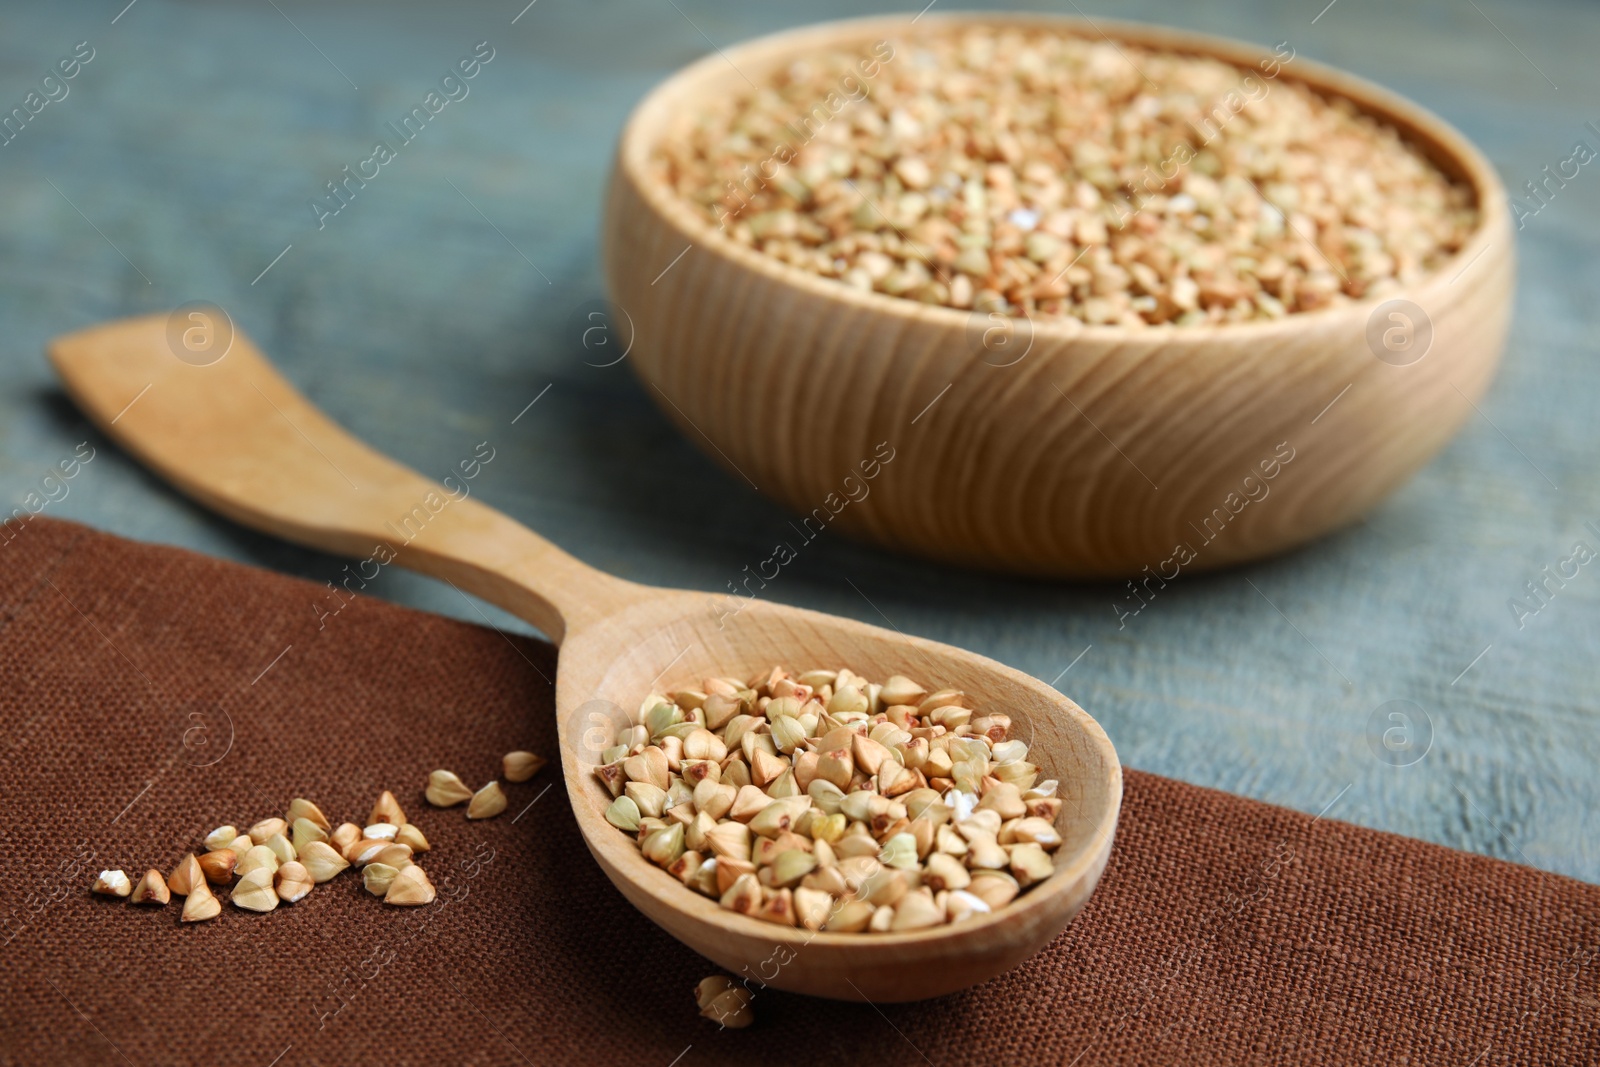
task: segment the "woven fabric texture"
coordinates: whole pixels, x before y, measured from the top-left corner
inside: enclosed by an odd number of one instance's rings
[[[754,1027],[736,1032],[697,1017],[691,987],[716,969],[643,920],[604,879],[579,840],[555,764],[510,792],[507,814],[482,823],[426,806],[420,792],[428,770],[449,766],[474,785],[497,775],[499,754],[516,747],[554,753],[554,648],[365,598],[325,617],[326,588],[178,550],[132,543],[67,523],[37,519],[0,531],[0,742],[6,755],[0,821],[0,1062],[7,1064],[526,1064],[924,1064],[1561,1064],[1600,1063],[1594,955],[1600,945],[1600,889],[1557,876],[1129,771],[1118,839],[1100,888],[1065,934],[1018,970],[957,996],[911,1005],[835,1004],[756,987]],[[227,906],[216,921],[181,926],[178,904],[145,909],[87,892],[101,868],[167,871],[213,827],[281,814],[292,796],[311,797],[335,820],[362,820],[380,789],[392,789],[435,847],[422,860],[442,892],[432,907],[387,908],[348,874],[265,916]]]

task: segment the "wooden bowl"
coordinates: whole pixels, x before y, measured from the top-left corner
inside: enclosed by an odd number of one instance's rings
[[[1353,521],[1401,484],[1444,445],[1488,386],[1507,332],[1515,255],[1505,193],[1490,164],[1457,131],[1415,104],[1351,75],[1296,57],[1278,76],[1351,101],[1396,127],[1448,174],[1475,190],[1481,223],[1452,261],[1401,294],[1408,306],[1372,300],[1263,323],[1145,330],[1010,319],[996,336],[981,315],[856,290],[779,262],[726,237],[652,173],[653,147],[707,99],[745,90],[772,68],[817,49],[904,40],[910,32],[970,23],[1054,29],[1256,66],[1271,50],[1170,29],[1032,15],[926,15],[914,29],[904,16],[838,22],[777,34],[708,56],[663,83],[637,107],[621,137],[604,223],[604,259],[612,300],[631,323],[633,366],[669,417],[715,459],[804,518],[796,527],[809,539],[826,526],[927,558],[990,569],[1055,577],[1174,576],[1276,552]],[[865,481],[860,466],[891,450],[893,458]]]

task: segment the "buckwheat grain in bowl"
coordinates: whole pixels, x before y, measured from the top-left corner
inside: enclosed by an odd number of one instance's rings
[[[1280,47],[1222,40],[1170,28],[1019,13],[937,12],[808,26],[725,48],[685,68],[644,97],[622,132],[605,214],[604,257],[609,294],[634,341],[628,360],[670,419],[713,458],[799,515],[891,549],[954,564],[1053,578],[1133,578],[1161,582],[1286,550],[1359,519],[1439,452],[1488,388],[1505,344],[1515,283],[1515,233],[1502,182],[1485,156],[1439,116],[1380,87]],[[892,473],[830,519],[841,476],[886,439],[896,450]],[[1298,458],[1264,505],[1239,509],[1241,481],[1280,448]],[[1224,71],[1231,89],[1192,93],[1189,112],[1174,84]],[[924,122],[916,109],[929,101],[966,111],[961,121]],[[1080,55],[1030,69],[1006,48]],[[992,47],[992,63],[960,60],[961,41]],[[1096,86],[1061,80],[1070,73],[1102,77]]]
[[[1184,327],[1271,319],[1386,296],[1428,275],[1456,253],[1479,223],[1472,191],[1447,176],[1393,128],[1347,101],[1292,80],[1293,50],[1284,44],[1255,67],[1042,28],[960,24],[904,33],[891,42],[811,51],[763,75],[755,86],[707,100],[655,149],[659,177],[731,238],[794,267],[861,289],[935,305],[1102,325]]]
[[[909,931],[956,923],[1001,907],[1054,872],[1051,855],[1060,845],[1058,784],[1028,760],[1028,745],[1010,736],[1011,719],[1001,712],[977,710],[966,694],[950,689],[931,692],[910,678],[895,675],[878,684],[843,668],[792,673],[776,666],[753,679],[707,678],[696,688],[646,697],[637,723],[622,728],[595,772],[613,797],[605,819],[635,839],[643,855],[691,889],[718,900],[724,908],[777,924],[840,933]]]

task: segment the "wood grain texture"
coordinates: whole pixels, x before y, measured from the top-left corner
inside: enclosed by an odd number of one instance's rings
[[[736,974],[757,973],[781,950],[784,962],[770,986],[839,999],[898,1002],[930,998],[965,989],[1013,968],[1055,938],[1091,895],[1108,860],[1122,795],[1122,768],[1104,731],[1074,702],[1033,678],[971,653],[804,609],[740,602],[704,593],[652,589],[594,571],[498,512],[409,471],[350,436],[296,392],[242,333],[216,361],[199,366],[177,358],[169,344],[165,314],[106,324],[55,339],[49,353],[71,396],[102,431],[197,501],[245,525],[315,548],[358,557],[390,550],[395,565],[454,582],[528,620],[561,642],[555,702],[565,784],[588,849],[627,899],[679,940]],[[798,669],[845,666],[874,678],[906,673],[935,687],[970,691],[984,709],[1006,711],[1044,774],[1061,782],[1055,873],[1000,910],[958,924],[893,935],[818,933],[739,915],[692,891],[646,860],[632,841],[603,818],[612,797],[593,773],[601,752],[651,691],[690,687],[706,676],[752,677],[775,663]],[[143,381],[148,398],[130,409],[123,398]],[[423,509],[403,540],[395,521]]]
[[[1504,189],[1487,161],[1455,130],[1417,106],[1358,78],[1297,58],[1282,75],[1380,116],[1474,190],[1483,215],[1479,229],[1442,269],[1402,293],[1431,323],[1431,348],[1402,367],[1376,358],[1367,331],[1385,300],[1370,300],[1272,322],[1195,329],[1090,327],[1041,319],[1019,322],[865,292],[779,262],[727,237],[662,182],[652,163],[656,144],[679,135],[700,109],[821,48],[866,54],[882,39],[913,63],[915,34],[975,24],[1039,27],[1217,58],[1253,70],[1272,50],[1151,27],[1038,16],[936,15],[867,19],[789,31],[709,56],[666,82],[641,103],[622,134],[606,215],[605,250],[610,291],[638,330],[630,362],[684,433],[802,517],[818,508],[880,440],[914,445],[881,488],[839,517],[840,528],[891,547],[949,563],[1051,577],[1097,578],[1215,568],[1283,550],[1353,522],[1410,477],[1450,439],[1486,389],[1503,346],[1511,303],[1513,255]],[[1259,493],[1260,464],[1286,448],[1296,464],[1271,507],[1246,507],[1243,478]],[[1193,560],[1172,560],[1179,545],[1189,545]],[[657,272],[681,248],[684,262]]]
[[[1124,585],[1017,580],[926,563],[829,532],[803,544],[787,510],[705,457],[705,442],[671,424],[626,365],[585,348],[573,313],[604,295],[596,237],[619,130],[643,95],[695,58],[784,27],[861,13],[843,0],[739,4],[702,0],[533,5],[486,0],[373,7],[347,0],[279,5],[361,88],[355,92],[273,7],[141,0],[125,14],[70,4],[10,5],[0,35],[0,76],[21,95],[74,41],[90,38],[99,56],[0,156],[0,177],[12,205],[0,226],[0,501],[23,508],[53,467],[84,441],[99,452],[42,514],[337,584],[350,560],[298,547],[215,517],[147,473],[77,415],[42,352],[63,331],[206,298],[221,303],[309,398],[362,439],[436,479],[486,440],[498,451],[473,493],[600,570],[656,585],[724,592],[787,540],[802,551],[758,595],[967,647],[1056,685],[1094,714],[1130,767],[1599,882],[1600,840],[1589,828],[1600,801],[1600,717],[1589,668],[1600,656],[1600,582],[1590,566],[1520,630],[1506,604],[1600,519],[1600,425],[1587,398],[1600,393],[1600,180],[1589,165],[1518,231],[1517,296],[1505,359],[1477,410],[1449,393],[1469,421],[1438,457],[1361,521],[1295,551],[1230,571],[1182,577],[1121,625],[1113,607],[1138,607]],[[1084,11],[1276,44],[1384,84],[1443,116],[1482,148],[1511,192],[1560,162],[1598,114],[1600,10],[1547,0],[1426,0],[1390,5],[1283,5],[1251,0],[1117,0]],[[454,105],[342,214],[318,231],[305,202],[437,80],[444,66],[485,37],[500,54]],[[527,623],[439,582],[387,567],[365,592],[471,622],[526,632]],[[1394,698],[1414,700],[1432,720],[1433,750],[1417,765],[1396,768],[1375,758],[1368,728],[1373,711]],[[108,850],[121,836],[115,816],[146,784],[128,774],[117,805],[83,813],[83,832]],[[40,789],[24,746],[8,765],[14,790]],[[95,1036],[63,1003],[53,1023]],[[237,669],[246,686],[280,649]],[[522,1010],[509,995],[484,1010]],[[651,262],[658,274],[683,246]]]

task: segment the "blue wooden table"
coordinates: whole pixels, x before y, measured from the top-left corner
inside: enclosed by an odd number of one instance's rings
[[[624,364],[599,368],[582,344],[583,313],[600,294],[596,226],[613,141],[629,108],[654,82],[713,47],[806,21],[859,13],[845,2],[714,4],[698,0],[339,3],[281,0],[210,6],[159,0],[10,3],[0,9],[0,110],[24,108],[0,150],[0,497],[12,508],[38,493],[48,514],[323,580],[337,577],[343,562],[261,538],[205,515],[106,445],[62,398],[40,353],[50,336],[101,320],[206,300],[221,304],[318,404],[377,447],[437,477],[487,440],[497,455],[476,484],[480,495],[602,569],[647,582],[719,590],[786,531],[786,514],[710,463],[657,413]],[[1119,630],[1114,587],[1007,581],[906,561],[826,535],[767,595],[972,648],[1054,682],[1099,718],[1131,766],[1591,880],[1600,879],[1600,848],[1586,821],[1600,805],[1596,672],[1600,651],[1600,560],[1555,584],[1545,580],[1580,541],[1600,551],[1598,319],[1600,162],[1525,206],[1516,312],[1503,370],[1487,400],[1445,454],[1361,525],[1282,559],[1182,582]],[[1291,47],[1390,86],[1438,112],[1482,146],[1513,191],[1569,158],[1576,140],[1600,151],[1600,10],[1570,2],[1301,0],[1283,5],[1243,0],[1139,0],[1090,14],[1169,23]],[[454,96],[335,213],[311,206],[432,90]],[[443,586],[388,569],[369,592],[468,619],[522,625]],[[45,480],[82,443],[95,457],[64,483]],[[476,76],[441,91],[441,78],[476,52]]]

